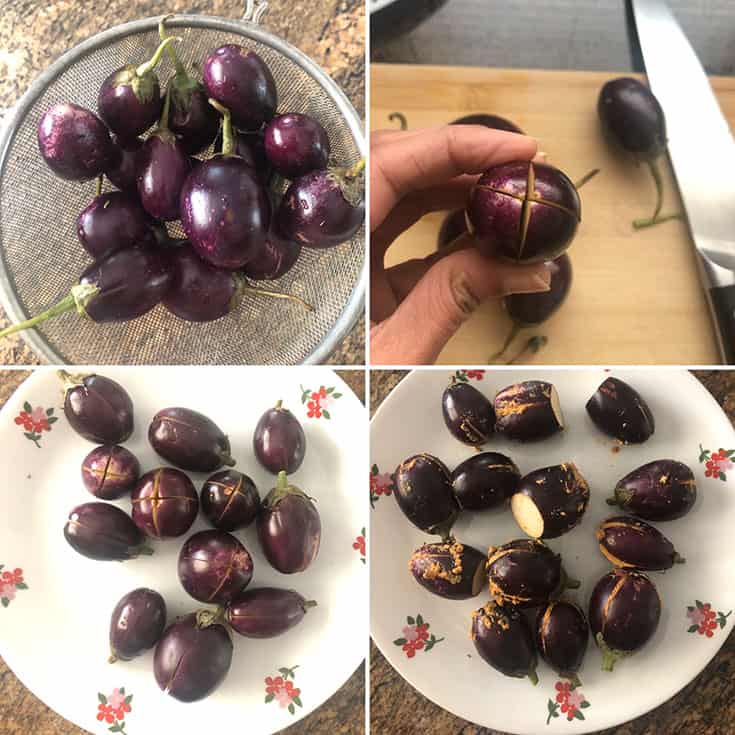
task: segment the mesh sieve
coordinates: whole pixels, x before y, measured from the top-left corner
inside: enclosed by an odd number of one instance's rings
[[[120,324],[97,324],[71,312],[21,334],[35,352],[51,362],[89,364],[289,364],[324,361],[363,313],[366,272],[364,229],[349,242],[327,250],[304,249],[295,267],[275,283],[262,282],[265,287],[299,295],[316,308],[311,314],[291,302],[248,294],[238,310],[212,323],[194,324],[177,319],[160,305],[140,319]],[[15,322],[36,314],[63,297],[90,260],[76,239],[75,224],[77,215],[94,196],[95,183],[65,182],[52,174],[37,150],[36,131],[40,117],[53,103],[71,101],[95,110],[98,88],[110,71],[130,62],[138,64],[150,57],[159,43],[156,17],[116,26],[85,41],[62,56],[38,78],[9,115],[0,140],[0,296],[9,318]],[[305,112],[318,119],[329,133],[334,164],[354,165],[364,153],[362,126],[354,109],[336,84],[300,51],[253,23],[196,15],[178,15],[166,23],[173,35],[183,37],[176,50],[187,68],[199,68],[210,50],[227,43],[238,43],[257,52],[271,68],[278,87],[279,111]],[[174,70],[166,55],[157,70],[162,89]],[[177,222],[169,226],[170,234],[184,236]]]

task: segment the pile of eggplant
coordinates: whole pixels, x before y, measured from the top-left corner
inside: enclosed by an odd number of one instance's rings
[[[97,113],[70,102],[55,103],[40,119],[37,136],[40,153],[53,172],[63,179],[80,182],[98,178],[97,194],[78,216],[75,230],[81,245],[92,259],[63,300],[28,320],[0,331],[0,337],[38,324],[69,310],[98,322],[119,322],[139,318],[160,303],[173,315],[191,322],[211,322],[238,308],[245,292],[289,299],[310,310],[312,306],[295,296],[254,287],[249,281],[278,279],[294,266],[303,248],[330,248],[352,239],[364,220],[362,161],[348,169],[331,166],[329,133],[310,115],[287,111],[278,113],[277,85],[270,69],[256,52],[232,43],[213,50],[201,61],[202,81],[192,78],[175,51],[183,39],[167,35],[165,17],[158,26],[161,42],[151,60],[139,65],[129,64],[111,72],[99,89]],[[160,82],[155,70],[166,53],[171,57],[176,71],[165,86]],[[165,223],[179,221],[187,239],[170,238]],[[118,189],[102,194],[104,176]],[[283,178],[291,182],[281,195]]]
[[[440,535],[440,541],[423,543],[409,558],[409,570],[414,580],[429,592],[449,600],[470,600],[486,588],[491,599],[472,614],[471,637],[481,658],[506,676],[527,677],[535,684],[538,655],[561,676],[577,682],[591,633],[602,655],[602,670],[612,671],[616,661],[639,650],[656,633],[662,605],[654,583],[644,572],[665,571],[684,561],[672,544],[650,521],[670,521],[683,517],[694,505],[697,493],[693,472],[683,463],[670,459],[657,459],[631,471],[617,483],[608,502],[624,512],[601,521],[594,534],[600,551],[613,568],[596,583],[588,603],[588,613],[563,593],[581,584],[569,576],[560,557],[544,542],[572,531],[581,522],[589,506],[590,486],[572,461],[523,473],[509,456],[482,448],[496,435],[515,441],[528,442],[548,439],[565,429],[557,390],[548,382],[533,380],[511,385],[499,391],[492,402],[458,372],[444,391],[441,400],[444,423],[452,436],[476,451],[452,470],[435,456],[423,452],[405,459],[394,472],[395,500],[409,521],[426,533]],[[652,411],[634,387],[614,377],[606,378],[585,406],[593,425],[622,445],[645,442],[656,430]],[[489,546],[486,553],[461,542],[451,532],[460,514],[509,508],[520,530],[528,536]]]
[[[253,433],[253,451],[260,464],[277,478],[274,486],[262,501],[253,479],[231,467],[236,464],[228,437],[209,417],[185,407],[168,407],[155,414],[148,428],[148,439],[155,452],[169,464],[141,473],[140,461],[122,445],[134,431],[134,408],[129,393],[117,382],[97,374],[74,376],[60,370],[64,393],[64,413],[71,427],[86,440],[99,444],[82,460],[81,475],[84,488],[97,499],[72,508],[64,527],[64,538],[77,553],[96,561],[123,561],[154,553],[156,543],[188,534],[201,509],[211,528],[188,536],[180,550],[177,569],[181,586],[194,600],[214,607],[197,610],[167,625],[166,605],[162,596],[152,589],[138,588],[125,595],[114,608],[109,628],[110,662],[133,659],[155,646],[153,669],[159,688],[181,702],[192,702],[208,696],[223,681],[231,665],[233,645],[228,628],[245,637],[266,638],[281,635],[299,623],[315,602],[290,589],[268,587],[248,588],[255,571],[251,555],[234,533],[255,523],[260,547],[269,564],[284,575],[304,572],[317,557],[321,539],[321,519],[312,498],[289,482],[288,475],[298,470],[306,454],[306,436],[297,418],[280,403],[263,413]],[[107,502],[130,497],[131,513]],[[187,472],[205,474],[199,494]]]

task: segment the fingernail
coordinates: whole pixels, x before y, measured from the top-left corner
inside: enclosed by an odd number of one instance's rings
[[[533,293],[546,292],[550,290],[551,273],[547,266],[543,265],[542,267],[532,271],[526,269],[514,271],[510,270],[503,279],[503,287],[504,295],[527,293]]]

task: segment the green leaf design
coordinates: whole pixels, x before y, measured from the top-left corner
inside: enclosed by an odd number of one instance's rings
[[[700,454],[699,457],[699,462],[702,463],[707,460],[709,459],[710,452],[702,447],[701,442],[699,445]]]
[[[704,605],[704,603],[703,602],[699,600],[695,600],[696,607],[702,609]]]
[[[54,408],[50,408],[46,410],[46,415],[48,416],[52,416],[54,412]]]
[[[119,693],[124,695],[125,693],[125,689],[126,688],[122,687],[120,688],[119,689]]]
[[[548,714],[549,712],[547,719],[546,724],[549,725],[552,718],[556,718],[559,717],[558,710],[558,704],[553,701],[554,700],[549,699],[547,704]]]
[[[407,618],[406,618],[409,625],[414,625],[416,624],[416,620],[411,616],[407,616]]]
[[[722,481],[726,481],[726,475],[724,472],[720,472],[719,475],[719,479]]]
[[[32,408],[30,404],[26,401],[23,405],[23,409],[25,412],[30,414],[32,412]]]
[[[692,606],[687,606],[687,610],[688,612],[692,612],[694,609],[694,607]]]
[[[35,434],[31,432],[24,432],[24,436],[30,440],[33,441],[37,440],[36,439]]]
[[[47,420],[50,426],[51,425],[57,421],[59,420],[57,419],[59,418],[51,416]]]
[[[133,697],[132,693],[131,695],[128,695],[125,699],[125,703],[130,704],[132,701]],[[124,690],[122,690],[121,691],[124,695]]]
[[[299,697],[298,696],[294,696],[292,700],[297,706],[302,707],[303,707],[302,703]]]
[[[378,464],[373,464],[371,468],[371,474],[374,475],[378,475],[379,473],[379,469],[377,465]]]
[[[333,388],[335,387],[331,387],[327,389],[326,388],[326,393],[329,394],[333,393],[335,389]]]
[[[1,572],[4,567],[4,565],[0,564],[0,570]]]
[[[107,698],[104,694],[100,693],[98,693],[98,698],[99,702],[103,704],[107,704]]]
[[[267,704],[274,700],[275,698],[275,694],[270,693],[272,694],[267,694],[265,697],[265,704]]]
[[[583,700],[580,705],[581,708],[587,708],[591,705],[590,704],[587,700]]]
[[[364,564],[366,564],[366,562],[365,558],[361,556],[360,559],[360,561]]]
[[[729,450],[725,453],[728,458],[730,458],[735,454],[735,450]]]
[[[27,590],[28,588],[27,584],[24,582],[20,582],[15,584],[16,588],[20,590]]]
[[[289,669],[285,667],[283,667],[278,669],[279,673],[280,673],[286,678],[288,678],[290,674],[291,673]]]
[[[337,399],[341,398],[343,394],[336,392],[332,394],[332,398]]]
[[[365,537],[366,533],[366,528],[364,527],[362,528],[361,529],[361,536]]]
[[[416,618],[416,624],[419,625],[423,625],[424,623],[422,616],[419,613]]]
[[[407,640],[404,638],[398,638],[393,641],[394,645],[398,646],[402,646],[406,644]]]
[[[687,631],[689,633],[693,633],[697,631],[699,626],[695,624],[690,626]]]
[[[291,702],[288,706],[288,709],[289,713],[293,715],[295,712],[295,708],[293,704]]]
[[[574,718],[581,720],[585,720],[585,718],[583,714],[579,709],[575,709],[574,714]]]
[[[331,418],[331,416],[328,410],[324,408],[322,410],[322,415],[325,419],[330,420]]]
[[[0,599],[0,603],[1,603],[3,607],[7,608],[9,606],[9,602],[8,598],[4,597]]]

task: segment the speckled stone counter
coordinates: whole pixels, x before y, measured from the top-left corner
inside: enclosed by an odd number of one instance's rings
[[[86,731],[74,726],[51,710],[21,683],[0,657],[0,735],[85,735]],[[294,725],[281,731],[282,735],[362,735],[365,731],[365,710],[364,706],[365,690],[364,666],[361,665],[339,691],[313,712]],[[22,370],[16,371],[0,370],[0,407],[2,407],[19,385],[30,375],[30,371]],[[364,371],[336,371],[364,404],[365,398]]]
[[[0,108],[12,106],[42,70],[68,49],[92,35],[108,27],[139,18],[174,13],[198,13],[233,18],[243,17],[244,0],[106,0],[100,3],[87,0],[0,0]],[[360,115],[364,115],[365,99],[364,31],[365,13],[363,0],[270,0],[265,23],[268,29],[296,46],[325,70],[342,87]],[[365,326],[361,321],[336,349],[328,362],[332,364],[364,364]],[[36,364],[40,361],[17,334],[0,342],[0,365]],[[0,328],[9,324],[0,306]]]
[[[735,634],[731,634],[717,655],[699,676],[674,697],[653,711],[619,727],[601,731],[605,735],[719,735],[733,735],[735,731]],[[372,735],[504,735],[497,731],[479,727],[440,708],[418,693],[390,666],[375,645],[371,643],[370,685],[371,689],[370,726]],[[735,425],[735,371],[694,371],[696,375],[712,394]],[[399,371],[371,371],[371,415],[395,386],[408,373]],[[631,686],[644,686],[645,682],[631,682]],[[570,735],[575,730],[570,725]]]

